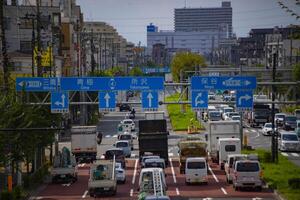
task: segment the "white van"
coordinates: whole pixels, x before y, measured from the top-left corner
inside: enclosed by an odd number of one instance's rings
[[[207,184],[208,183],[207,164],[206,159],[203,157],[194,157],[192,158],[188,158],[186,159],[185,176],[185,180],[186,184],[195,183],[203,183]]]
[[[233,154],[240,154],[241,152],[241,142],[239,138],[220,138],[218,141],[218,157],[219,165],[222,171],[224,168],[224,164],[226,160],[228,155]]]

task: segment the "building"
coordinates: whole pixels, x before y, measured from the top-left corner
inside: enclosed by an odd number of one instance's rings
[[[119,66],[125,69],[128,65],[132,65],[133,61],[132,53],[132,49],[135,44],[127,42],[127,40],[118,34],[117,30],[112,26],[104,22],[84,22],[84,25],[82,35],[82,39],[84,39],[82,45],[86,48],[87,56],[86,61],[85,59],[86,66],[91,66],[92,62],[91,59],[93,53],[95,60],[95,64],[98,70],[103,70],[111,68],[115,66]],[[94,49],[92,54],[91,50],[91,42],[93,43]]]
[[[40,25],[41,23],[40,39],[41,51],[37,53],[38,40],[36,23],[36,7],[25,5],[18,5],[15,1],[10,4],[5,5],[4,9],[7,50],[12,67],[11,72],[12,76],[29,76],[33,75],[37,76],[38,72],[42,75],[49,75],[54,76],[63,74],[61,73],[62,66],[61,45],[60,35],[61,17],[60,8],[55,6],[51,7],[40,6]],[[41,54],[42,61],[40,70],[37,70],[37,54]]]
[[[166,62],[167,58],[167,50],[164,44],[158,43],[153,45],[152,54],[152,61],[158,66],[164,66],[168,64]]]
[[[226,37],[232,37],[232,11],[231,2],[222,2],[222,7],[200,8],[183,8],[175,9],[175,16],[174,20],[175,28],[175,32],[193,32],[212,31],[216,31],[222,34],[226,34]]]
[[[219,40],[224,39],[218,30],[212,30],[188,32],[178,31],[177,32],[171,31],[158,31],[158,28],[149,29],[149,26],[155,26],[150,24],[147,29],[147,54],[151,56],[153,47],[156,44],[160,44],[164,45],[166,49],[184,49],[196,53],[204,55],[208,60],[213,50],[219,46]]]

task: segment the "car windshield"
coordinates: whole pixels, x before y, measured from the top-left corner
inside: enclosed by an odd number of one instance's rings
[[[115,166],[117,168],[122,168],[122,167],[121,163],[117,162]]]
[[[146,162],[145,164],[145,168],[150,168],[154,167],[157,168],[155,167],[160,168],[164,168],[164,164],[161,162]]]
[[[132,136],[131,138],[131,135],[121,135],[119,139],[122,140],[131,140]]]
[[[240,120],[240,117],[238,116],[233,116],[232,119],[235,120]]]
[[[232,108],[225,108],[224,111],[225,113],[230,112],[234,111],[233,110]]]
[[[210,116],[215,117],[219,117],[220,116],[220,112],[212,112],[211,111]]]
[[[160,157],[158,156],[146,156],[148,157],[143,157],[142,161],[144,162],[148,159],[155,159]]]
[[[258,163],[254,162],[256,163],[248,162],[239,162],[241,163],[237,163],[237,171],[240,172],[255,172],[259,171],[259,167]]]
[[[284,119],[287,121],[293,122],[297,120],[298,119],[294,116],[289,116]]]
[[[130,120],[126,120],[122,122],[125,124],[132,124],[132,121]]]
[[[118,142],[116,145],[116,147],[120,148],[121,147],[128,147],[128,143],[126,142]]]
[[[294,134],[283,134],[282,139],[288,141],[298,141],[298,137]]]
[[[272,128],[272,124],[265,124],[265,127],[268,128]]]
[[[232,112],[234,113],[230,113],[229,115],[230,117],[234,116],[238,116],[240,114],[236,113]]]
[[[276,115],[275,118],[284,118],[286,116],[282,115]]]
[[[123,151],[121,150],[110,150],[106,151],[106,155],[105,153],[107,159],[113,159],[114,154],[115,156],[118,157],[119,157],[123,155]]]
[[[188,162],[187,167],[189,169],[205,169],[206,167],[206,166],[205,162]]]

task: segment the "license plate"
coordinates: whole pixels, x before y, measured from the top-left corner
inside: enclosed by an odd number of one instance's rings
[[[65,178],[67,176],[65,175],[60,175],[61,178]]]
[[[246,181],[253,181],[254,180],[253,177],[244,177],[243,180]]]
[[[108,188],[102,188],[106,191],[108,191],[110,189]]]

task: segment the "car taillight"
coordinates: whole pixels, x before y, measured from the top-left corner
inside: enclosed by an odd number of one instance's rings
[[[75,150],[80,150],[80,148],[75,148]]]

